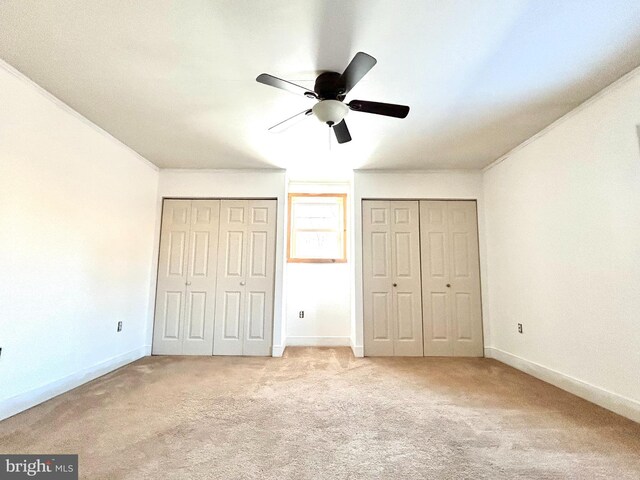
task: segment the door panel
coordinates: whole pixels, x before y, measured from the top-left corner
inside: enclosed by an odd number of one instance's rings
[[[462,277],[469,278],[470,274],[469,255],[469,236],[467,232],[459,232],[457,233],[452,233],[452,247],[453,257],[452,259],[453,263],[452,268],[453,277],[458,279]]]
[[[394,355],[393,295],[392,288],[393,281],[391,260],[392,259],[390,238],[392,234],[390,218],[390,201],[362,201],[363,234],[363,301],[364,329],[364,353],[368,356],[390,356]]]
[[[244,226],[244,219],[247,201],[234,201],[236,205],[228,205],[227,214],[228,224],[233,225]],[[228,203],[232,201],[222,201]]]
[[[388,244],[389,232],[371,232],[371,255],[370,260],[372,267],[372,276],[376,277],[389,278],[389,267],[390,263],[389,254],[390,249]]]
[[[420,201],[421,226],[422,276],[422,290],[424,309],[424,356],[453,356],[453,343],[451,325],[451,315],[448,289],[445,285],[449,282],[450,270],[448,232],[447,201]]]
[[[395,256],[395,264],[394,262],[395,277],[398,278],[402,277],[409,278],[412,276],[411,251],[411,233],[405,232],[394,233]]]
[[[188,313],[187,317],[189,320],[186,337],[191,340],[205,340],[206,311],[207,293],[205,292],[199,292],[191,290],[188,295]]]
[[[214,309],[215,301],[215,282],[219,205],[219,201],[199,200],[165,200],[163,204],[163,213],[160,244],[155,321],[152,353],[161,354],[211,355],[213,342]]]
[[[254,340],[263,340],[265,336],[266,305],[264,292],[249,292],[249,321],[248,338]]]
[[[164,302],[162,316],[158,318],[162,321],[163,339],[178,340],[181,314],[183,307],[183,291],[164,291]]]
[[[446,240],[446,236],[444,232],[430,231],[425,236],[426,240],[423,244],[427,251],[428,260],[423,267],[428,269],[429,275],[433,278],[438,278],[443,279],[446,275],[446,250],[445,246]]]
[[[396,293],[396,301],[398,324],[398,340],[402,341],[413,340],[415,337],[413,329],[413,324],[410,320],[414,317],[413,304],[413,293],[410,292],[406,293]]]
[[[272,337],[275,263],[276,205],[276,200],[251,200],[248,205],[247,226],[247,260],[249,266],[246,277],[246,310],[245,329],[246,333],[243,346],[243,355],[253,355],[266,356],[271,355]]]
[[[165,274],[168,277],[185,277],[185,272],[184,268],[186,264],[185,260],[187,251],[186,248],[187,243],[186,240],[188,232],[182,231],[171,231],[169,234],[168,257],[167,266]]]
[[[450,308],[452,313],[453,349],[453,356],[484,356],[481,308],[479,262],[476,204],[472,201],[447,201],[449,222],[448,226],[452,253],[451,257]]]
[[[267,231],[251,232],[251,239],[249,248],[250,262],[249,260],[251,277],[256,278],[260,277],[265,278],[267,275],[267,248],[268,244],[267,239]]]
[[[457,325],[457,333],[456,340],[473,340],[473,329],[471,301],[471,295],[467,293],[457,293],[453,295],[454,297],[454,306],[453,310]]]
[[[188,256],[187,240],[190,232],[191,200],[164,200],[163,209],[158,271],[153,343],[152,352],[156,354],[181,354],[184,322]]]
[[[182,355],[211,355],[213,350],[213,330],[214,326],[217,258],[218,243],[219,211],[220,202],[216,200],[191,200],[191,225],[189,237],[189,255],[186,296],[187,300]]]
[[[242,355],[243,322],[244,310],[244,255],[246,239],[245,214],[248,207],[248,200],[221,200],[220,236],[221,242],[219,249],[217,302],[214,341],[214,355]]]
[[[476,206],[474,201],[420,201],[421,228],[422,280],[424,315],[424,336],[425,356],[483,356],[482,324],[480,302],[480,288]]]
[[[422,355],[422,320],[420,290],[418,202],[412,201],[363,201],[363,274],[365,355],[370,356],[405,356]]]
[[[197,231],[192,233],[192,241],[193,239],[190,261],[190,269],[192,277],[206,277],[209,272],[209,247],[211,239],[210,232],[202,231]]]
[[[441,341],[448,342],[450,336],[448,331],[449,323],[447,294],[444,292],[430,292],[430,299],[425,299],[425,309],[430,307],[431,312],[429,312],[430,318],[432,318],[430,333],[432,341]],[[428,328],[427,324],[424,329]]]
[[[225,276],[229,277],[242,278],[243,276],[243,270],[242,266],[243,262],[244,238],[244,231],[227,231],[226,234],[225,252],[224,271]]]
[[[271,355],[275,261],[276,200],[222,200],[221,205],[220,238],[218,278],[218,300],[214,341],[214,355],[261,355]]]
[[[423,356],[423,348],[421,290],[420,267],[419,206],[417,201],[391,201],[390,205],[392,222],[391,228],[393,241],[391,245],[392,255],[394,262],[393,268],[396,287],[392,287],[395,317],[394,348],[394,356]]]
[[[241,336],[242,302],[242,292],[238,291],[224,291],[223,318],[223,339],[240,340]]]
[[[391,332],[391,292],[372,292],[371,296],[372,300],[371,307],[372,313],[371,311],[373,326],[372,331],[374,340],[382,340],[392,342],[393,338]]]

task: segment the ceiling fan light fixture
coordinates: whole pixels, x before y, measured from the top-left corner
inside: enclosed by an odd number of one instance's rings
[[[316,78],[313,90],[301,86],[266,73],[262,73],[256,78],[256,82],[315,99],[317,103],[311,108],[297,114],[273,126],[268,130],[275,131],[285,125],[291,125],[297,119],[313,114],[321,122],[330,126],[329,132],[333,133],[340,144],[350,142],[352,138],[344,118],[350,110],[355,110],[360,112],[398,118],[404,118],[408,115],[410,108],[404,105],[393,104],[361,100],[351,100],[349,104],[342,102],[356,84],[372,69],[377,62],[375,58],[363,52],[357,52],[342,74],[332,71],[324,71]]]
[[[342,102],[337,100],[321,100],[312,109],[314,114],[319,121],[330,125],[336,125],[342,121],[349,111],[349,107]]]

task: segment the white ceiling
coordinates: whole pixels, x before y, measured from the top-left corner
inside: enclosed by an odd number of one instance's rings
[[[158,166],[174,168],[259,168],[282,167],[306,173],[360,168],[430,169],[483,167],[640,64],[640,2],[636,0],[434,0],[198,1],[120,0],[100,1],[76,0],[0,0],[0,57]],[[316,74],[325,70],[342,71],[358,50],[376,56],[378,63],[347,97],[411,105],[409,116],[403,120],[351,112],[346,118],[354,140],[349,144],[329,146],[328,128],[312,117],[279,134],[267,133],[269,126],[312,105],[314,101],[256,83],[254,78],[263,71],[312,88]]]

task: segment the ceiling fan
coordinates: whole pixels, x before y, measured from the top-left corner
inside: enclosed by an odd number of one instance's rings
[[[307,116],[314,115],[322,122],[332,128],[336,136],[338,143],[346,143],[352,139],[346,124],[344,118],[350,110],[399,118],[405,118],[408,114],[410,108],[408,106],[360,100],[352,100],[348,103],[344,103],[345,97],[351,90],[369,71],[378,62],[374,57],[362,52],[358,52],[342,74],[335,72],[324,72],[316,78],[313,91],[290,82],[265,73],[258,76],[255,80],[260,83],[278,88],[319,101],[311,109],[307,109],[273,126],[269,130],[279,127],[303,115]]]

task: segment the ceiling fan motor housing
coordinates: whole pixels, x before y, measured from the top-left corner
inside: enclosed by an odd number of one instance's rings
[[[335,72],[324,72],[318,76],[315,82],[314,90],[320,100],[337,100],[342,101],[345,97],[346,87],[342,74]]]

